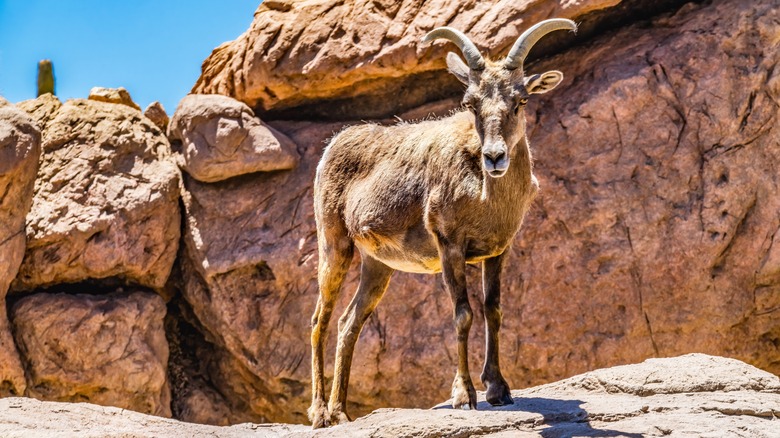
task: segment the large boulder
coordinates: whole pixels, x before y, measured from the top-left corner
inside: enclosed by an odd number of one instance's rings
[[[19,395],[23,393],[26,386],[24,374],[8,323],[5,297],[10,284],[17,274],[25,252],[25,218],[32,205],[34,183],[41,151],[41,133],[37,126],[27,114],[0,97],[0,396]]]
[[[277,111],[300,107],[285,114],[297,118],[308,115],[332,118],[351,118],[387,116],[459,90],[457,81],[441,74],[444,65],[443,54],[455,46],[440,42],[430,44],[421,42],[421,38],[435,27],[449,25],[467,32],[477,46],[494,56],[505,53],[522,31],[544,18],[557,17],[592,21],[598,13],[622,4],[621,0],[592,0],[563,2],[546,0],[536,0],[520,2],[461,0],[448,0],[440,2],[351,0],[335,2],[288,0],[264,1],[256,12],[250,28],[236,40],[219,46],[203,63],[202,73],[191,92],[224,94],[242,101],[258,111]],[[634,9],[648,8],[664,2],[638,2]]]
[[[178,146],[181,167],[194,178],[206,182],[215,182],[248,173],[292,169],[297,163],[299,158],[295,145],[284,135],[257,119],[251,109],[243,103],[229,97],[218,95],[189,95],[181,100],[171,121],[169,137]]]
[[[22,266],[12,288],[18,291],[28,291],[66,283],[76,283],[94,279],[107,279],[161,289],[168,278],[177,251],[180,232],[179,193],[179,172],[171,155],[169,142],[160,129],[138,111],[126,105],[81,99],[71,100],[62,104],[50,95],[45,95],[33,101],[22,103],[43,125],[43,154],[32,209],[27,219],[27,248]]]
[[[780,361],[780,248],[774,237],[780,225],[780,198],[777,194],[780,133],[776,130],[780,92],[779,12],[771,0],[747,3],[723,0],[705,4],[688,4],[674,14],[605,34],[592,42],[531,67],[531,73],[559,68],[567,77],[557,90],[533,101],[526,110],[530,137],[542,190],[509,254],[504,281],[503,372],[512,385],[526,386],[550,381],[598,367],[696,351],[734,356],[778,374]],[[316,237],[312,209],[312,180],[324,143],[341,125],[282,122],[273,125],[298,144],[302,162],[292,171],[246,175],[211,185],[185,177],[184,295],[210,337],[250,371],[245,388],[253,388],[252,407],[273,421],[303,420],[309,394],[309,323],[316,300]],[[349,391],[354,413],[365,413],[378,406],[426,406],[447,395],[454,370],[456,353],[451,304],[439,277],[395,273],[387,296],[364,328],[352,368]],[[478,375],[484,350],[478,266],[469,269],[469,288],[476,315],[472,341],[472,374]],[[271,10],[285,9],[300,21],[298,6],[272,1],[261,9],[254,26]],[[357,286],[358,272],[353,266],[336,314],[341,312]],[[235,78],[253,78],[250,62]],[[332,330],[327,358],[332,362],[335,335]],[[288,44],[288,38],[279,37],[277,45]],[[494,17],[494,30],[504,28]]]
[[[37,294],[20,299],[10,311],[16,338],[28,371],[29,385],[26,395],[43,400],[81,402],[86,402],[119,407],[162,416],[170,416],[170,391],[167,378],[168,346],[163,328],[166,307],[161,297],[151,292],[117,292],[104,295]]]

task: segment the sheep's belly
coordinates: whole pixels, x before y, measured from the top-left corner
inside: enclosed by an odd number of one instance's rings
[[[355,243],[361,252],[379,261],[396,270],[413,273],[436,273],[441,271],[441,264],[435,247],[428,248],[425,244],[415,248],[404,247],[402,236],[391,237],[371,235],[363,238],[356,238]]]
[[[361,252],[368,255],[373,258],[396,270],[411,273],[418,273],[433,274],[441,272],[441,263],[440,259],[432,254],[422,254],[411,251],[407,251],[391,246],[380,246],[370,245],[357,239],[356,243]],[[498,255],[501,251],[494,251],[486,253],[481,252],[473,253],[467,253],[467,264],[473,264],[479,263],[488,258]]]
[[[406,260],[392,260],[378,259],[382,262],[393,269],[405,272],[414,273],[419,273],[432,274],[441,272],[441,265],[439,260],[432,260],[427,263],[422,261],[418,262]]]

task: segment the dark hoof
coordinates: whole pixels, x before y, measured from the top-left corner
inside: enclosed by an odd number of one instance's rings
[[[488,389],[486,395],[486,401],[493,406],[502,406],[515,404],[508,386],[505,382],[502,382],[497,384],[488,385]]]

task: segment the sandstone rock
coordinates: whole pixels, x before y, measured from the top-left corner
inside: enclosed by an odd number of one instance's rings
[[[33,206],[27,220],[27,248],[23,264],[12,288],[18,291],[48,287],[63,283],[74,283],[92,279],[111,279],[161,289],[168,278],[177,250],[180,232],[179,193],[179,172],[171,156],[168,140],[151,121],[124,105],[77,99],[66,102],[52,115],[53,101],[44,101],[39,105],[28,103],[26,108],[42,108],[32,113],[41,117],[46,128],[43,133],[43,155],[36,185]]]
[[[17,274],[23,258],[25,249],[25,215],[31,209],[35,177],[38,169],[38,162],[41,151],[41,133],[29,116],[0,97],[0,396],[19,395],[23,393],[26,386],[23,369],[9,328],[6,309],[5,297],[11,282]]]
[[[299,166],[292,172],[255,173],[212,184],[202,183],[184,174],[183,197],[186,215],[182,269],[184,284],[182,293],[200,322],[217,345],[229,351],[235,359],[228,356],[218,356],[211,370],[214,379],[231,388],[243,388],[243,402],[270,421],[305,421],[305,393],[308,386],[309,321],[316,295],[316,247],[313,218],[311,184],[323,143],[340,125],[304,124],[298,132],[286,128],[295,143],[305,145]]]
[[[649,29],[632,26],[594,42],[592,50],[567,53],[534,67],[541,72],[559,65],[568,77],[558,91],[527,108],[542,194],[515,248],[515,275],[508,279],[507,287],[522,294],[519,318],[505,318],[506,331],[517,334],[505,350],[528,370],[513,373],[511,383],[525,385],[551,380],[590,369],[638,361],[646,357],[702,352],[738,358],[780,375],[780,260],[780,247],[774,237],[780,225],[779,175],[776,164],[780,155],[780,134],[777,130],[780,87],[777,67],[780,55],[774,48],[780,40],[780,12],[771,1],[744,3],[720,0],[708,5],[686,5],[676,15],[655,20]]]
[[[151,120],[163,133],[166,133],[169,122],[169,118],[164,108],[160,102],[157,101],[150,103],[144,111],[144,116]]]
[[[703,5],[690,5],[646,24],[627,26],[530,68],[531,73],[559,68],[567,77],[558,89],[529,104],[526,113],[541,191],[510,254],[504,279],[502,354],[505,375],[512,386],[526,386],[548,382],[595,368],[696,351],[733,356],[780,374],[780,248],[773,239],[780,225],[780,199],[777,195],[780,134],[776,129],[780,93],[777,10],[769,0],[747,3],[722,0]],[[309,319],[316,301],[316,239],[311,202],[311,183],[325,140],[342,125],[280,122],[273,125],[297,143],[302,160],[295,171],[247,175],[211,185],[185,177],[186,228],[183,293],[208,333],[266,386],[250,397],[259,413],[276,422],[302,419],[308,402],[309,368]],[[446,396],[455,370],[456,349],[451,304],[439,277],[395,273],[385,298],[364,328],[353,365],[349,388],[353,414],[365,413],[378,406],[427,406]],[[469,268],[469,288],[475,315],[470,364],[475,381],[484,355],[479,267]],[[336,312],[338,316],[356,288],[358,275],[355,262]],[[271,10],[287,3],[275,2],[262,6],[256,24]],[[332,329],[328,360],[332,361],[335,335]],[[297,3],[286,8],[299,20]],[[236,78],[253,77],[248,66]],[[289,41],[280,33],[279,46]],[[272,406],[262,400],[281,400]]]
[[[132,292],[99,295],[37,294],[20,299],[12,308],[11,315],[17,341],[25,361],[29,380],[27,395],[43,400],[85,402],[114,406],[157,415],[170,416],[170,392],[167,380],[168,347],[163,329],[165,305],[158,295],[146,292]]]
[[[311,428],[303,425],[293,425],[243,424],[230,427],[219,427],[210,425],[196,424],[136,412],[120,408],[99,406],[91,403],[76,403],[41,401],[29,398],[0,398],[0,435],[27,438],[36,438],[42,436],[77,436],[86,438],[123,437],[193,437],[206,436],[218,438],[270,437],[283,437],[294,431],[302,432]]]
[[[780,408],[780,379],[773,375],[732,359],[702,355],[689,355],[668,359],[653,359],[640,364],[600,370],[548,385],[512,392],[515,405],[494,408],[485,401],[483,392],[479,394],[478,411],[455,411],[446,402],[430,410],[379,410],[344,427],[337,427],[319,432],[313,436],[393,437],[398,436],[432,437],[437,436],[467,437],[472,436],[533,436],[554,437],[587,436],[617,436],[636,437],[692,434],[698,436],[741,436],[772,437],[776,432],[776,414]],[[597,382],[607,380],[616,386],[610,387],[580,385],[584,382]],[[637,381],[636,392],[615,390],[621,387],[632,387]],[[313,434],[304,432],[289,435],[295,437],[305,437]],[[649,381],[650,388],[641,384]]]
[[[217,95],[190,95],[182,99],[173,117],[170,132],[171,141],[180,140],[182,144],[180,153],[182,168],[195,178],[205,182],[215,182],[243,174],[262,171],[285,170],[293,168],[299,159],[296,147],[286,136],[258,120],[250,108],[244,104],[229,97]]]
[[[250,409],[247,402],[233,391],[235,380],[241,382],[241,377],[229,381],[217,380],[222,374],[216,375],[212,370],[219,366],[221,357],[229,359],[228,364],[237,362],[222,349],[207,341],[201,332],[195,327],[199,324],[184,301],[178,298],[169,305],[165,328],[170,350],[169,371],[173,397],[171,406],[174,418],[188,422],[226,426],[224,425],[252,422],[263,422],[264,418]],[[233,377],[235,373],[230,373],[227,377]]]
[[[38,98],[23,101],[16,104],[17,108],[29,113],[37,124],[41,131],[45,131],[48,125],[62,105],[62,104],[58,98],[52,94],[47,93],[38,97]]]
[[[133,101],[128,91],[122,87],[116,88],[94,87],[90,90],[88,100],[125,105],[140,111],[140,107]]]
[[[313,431],[308,426],[271,424],[244,424],[222,428],[187,423],[83,403],[75,404],[48,402],[19,398],[0,399],[0,434],[14,436],[68,434],[78,429],[80,436],[130,435],[134,436],[299,437],[467,437],[471,436],[516,437],[618,436],[627,437],[660,436],[732,436],[775,437],[780,409],[780,382],[777,377],[734,360],[701,355],[691,355],[675,358],[654,360],[639,364],[585,374],[557,383],[513,392],[515,405],[496,408],[488,405],[480,393],[479,411],[452,410],[445,405],[430,409],[380,409],[349,424]],[[610,392],[600,387],[589,388],[580,386],[578,382],[600,380],[607,372],[613,382],[666,381],[679,379],[678,369],[688,371],[685,388],[665,387],[668,391],[642,397],[634,393]],[[731,380],[732,372],[756,383],[745,385]],[[715,389],[713,382],[719,382],[726,389]]]
[[[250,29],[234,41],[221,45],[204,61],[201,76],[191,92],[224,94],[242,101],[259,111],[276,110],[326,102],[326,107],[319,115],[358,118],[393,114],[458,89],[457,82],[441,74],[430,74],[444,69],[444,53],[455,46],[439,42],[433,45],[421,43],[421,38],[433,28],[446,25],[466,31],[480,49],[489,50],[492,55],[504,54],[522,31],[543,19],[553,17],[578,19],[588,14],[621,4],[621,0],[593,0],[570,2],[539,0],[521,2],[485,1],[448,1],[438,2],[349,0],[340,2],[300,1],[284,0],[261,3]],[[367,96],[364,101],[339,102],[357,96]],[[439,81],[431,83],[432,78],[446,79],[446,84]]]

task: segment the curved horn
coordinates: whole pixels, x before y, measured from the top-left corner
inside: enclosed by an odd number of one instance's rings
[[[504,66],[506,69],[513,70],[523,65],[525,59],[533,45],[537,42],[544,36],[549,33],[556,30],[571,30],[576,32],[577,26],[573,21],[566,19],[549,19],[540,22],[525,31],[516,41],[509,52],[505,60]]]
[[[439,38],[449,40],[458,46],[466,60],[469,67],[473,70],[483,70],[485,66],[484,60],[476,47],[465,34],[453,28],[447,27],[439,27],[429,32],[422,40],[423,43],[431,41]]]

